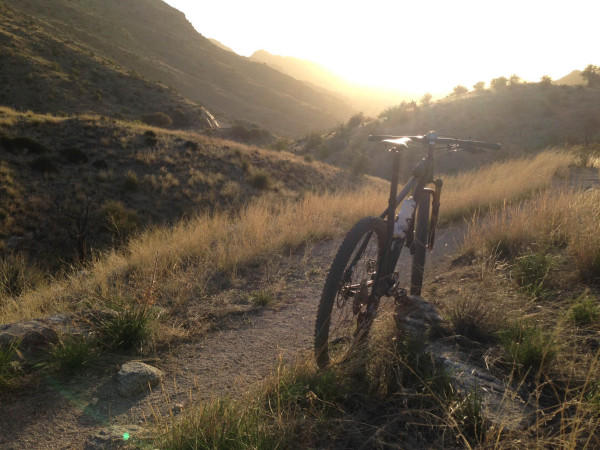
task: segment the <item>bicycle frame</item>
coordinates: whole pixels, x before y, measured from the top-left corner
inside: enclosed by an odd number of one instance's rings
[[[432,139],[424,142],[428,155],[420,161],[414,169],[411,177],[398,194],[398,175],[400,164],[400,151],[396,145],[389,150],[394,153],[388,207],[379,217],[386,219],[387,225],[386,237],[378,264],[379,268],[372,283],[375,287],[371,292],[367,305],[367,317],[373,317],[379,305],[380,298],[385,295],[394,294],[398,287],[397,282],[394,278],[394,271],[403,246],[413,246],[412,237],[415,224],[415,217],[414,212],[410,228],[406,238],[399,239],[393,237],[394,224],[397,208],[411,192],[416,203],[415,212],[423,202],[429,202],[431,196],[433,200],[433,205],[428,243],[417,243],[432,248],[440,202],[442,180],[433,180],[434,166],[434,149],[436,141]],[[413,266],[411,273],[411,280],[410,295],[421,295],[421,290],[424,267],[417,267]],[[348,269],[351,271],[363,255],[372,234],[368,234]],[[406,140],[395,142],[391,140],[386,141],[407,149]],[[436,185],[435,191],[426,187],[432,183]]]
[[[437,144],[447,144],[449,150],[487,148],[499,149],[499,144],[439,137],[436,132],[430,132],[425,136],[369,136],[369,140],[384,141],[392,145],[393,159],[388,206],[379,217],[365,217],[355,224],[343,240],[333,261],[325,282],[319,305],[315,327],[315,352],[320,368],[330,363],[330,343],[336,356],[345,357],[353,346],[367,337],[376,316],[381,297],[386,296],[394,298],[397,304],[403,304],[409,295],[414,298],[421,295],[427,247],[432,250],[440,204],[442,181],[434,178],[434,153]],[[427,155],[415,167],[408,182],[398,191],[400,152],[411,141],[422,142]],[[410,291],[399,287],[399,274],[395,270],[402,250],[405,246],[410,248],[413,255],[411,272]],[[414,202],[406,202],[406,210],[401,208],[402,220],[395,231],[396,211],[409,195],[413,196]]]

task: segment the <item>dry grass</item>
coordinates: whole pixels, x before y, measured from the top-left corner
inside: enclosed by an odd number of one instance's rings
[[[135,290],[149,278],[156,262],[158,266],[159,282],[171,284],[177,279],[182,291],[190,282],[186,277],[193,276],[200,289],[205,290],[202,284],[216,277],[234,277],[240,268],[266,260],[271,255],[285,249],[293,249],[304,243],[338,236],[360,217],[380,214],[386,203],[386,182],[372,180],[359,191],[328,193],[308,193],[298,201],[284,200],[274,194],[267,194],[244,207],[236,214],[216,212],[180,222],[172,227],[155,228],[132,240],[123,252],[115,250],[98,256],[84,276],[78,275],[62,281],[56,281],[49,287],[24,294],[17,302],[7,298],[0,306],[0,322],[4,323],[51,313],[102,304],[115,295],[125,294],[135,297]],[[529,193],[549,183],[560,164],[566,165],[569,161],[551,152],[529,160],[499,164],[485,170],[485,177],[478,171],[452,179],[444,193],[442,211],[443,217],[454,217],[474,209],[488,207],[490,201],[483,186],[493,185],[499,202],[502,184],[494,184],[496,179],[515,186],[519,180],[529,180],[530,184],[523,184],[520,191]],[[539,167],[556,160],[551,170],[541,171]],[[460,197],[457,191],[471,193],[470,197]],[[513,188],[513,197],[519,197],[518,190]],[[531,171],[540,173],[539,177],[531,177]],[[527,174],[519,178],[518,170],[522,170]],[[504,180],[512,173],[512,183]]]
[[[479,170],[444,178],[443,205],[443,217],[451,220],[477,210],[487,212],[491,209],[528,197],[534,192],[547,188],[551,183],[556,175],[566,174],[566,168],[573,163],[573,156],[563,151],[548,150],[530,158],[518,159],[490,165]]]
[[[600,278],[600,203],[600,190],[580,191],[567,190],[559,192],[549,191],[529,200],[522,201],[518,206],[506,207],[496,214],[491,215],[481,221],[475,219],[466,239],[474,248],[485,248],[503,257],[515,258],[527,253],[552,254],[564,248],[564,253],[583,281],[595,282]]]

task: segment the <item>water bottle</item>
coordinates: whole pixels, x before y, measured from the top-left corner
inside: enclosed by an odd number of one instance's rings
[[[416,203],[412,196],[405,199],[402,204],[394,225],[394,231],[393,236],[396,238],[404,238],[412,220]]]

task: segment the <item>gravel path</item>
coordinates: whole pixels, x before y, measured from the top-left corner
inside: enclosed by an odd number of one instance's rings
[[[192,401],[204,400],[217,396],[238,396],[254,388],[274,371],[281,359],[288,361],[310,357],[316,311],[325,275],[339,244],[339,240],[319,243],[302,256],[304,265],[319,269],[314,276],[303,277],[286,285],[277,307],[264,309],[259,313],[235,319],[227,329],[176,344],[165,355],[145,361],[160,368],[167,374],[162,387],[151,394],[125,399],[117,395],[114,375],[123,361],[116,361],[94,374],[68,379],[48,379],[33,392],[5,396],[0,402],[0,447],[10,449],[33,448],[111,448],[109,429],[117,437],[126,430],[133,436],[141,432],[138,426],[147,427],[154,425],[156,417],[168,418],[171,413],[176,414]],[[444,267],[443,262],[453,254],[462,240],[464,228],[438,230],[436,249],[427,259],[429,276],[433,266]],[[401,272],[409,273],[407,258],[404,254],[399,267]]]

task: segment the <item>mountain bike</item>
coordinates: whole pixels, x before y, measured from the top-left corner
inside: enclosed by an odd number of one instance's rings
[[[369,136],[369,141],[379,141],[388,144],[393,157],[389,199],[387,209],[378,217],[365,217],[355,224],[342,241],[328,273],[322,293],[316,318],[314,348],[317,363],[321,367],[343,360],[361,343],[365,342],[377,313],[381,298],[385,296],[393,298],[398,303],[411,296],[421,297],[427,249],[433,249],[440,206],[442,180],[434,178],[434,155],[440,146],[453,151],[460,150],[499,149],[501,144],[441,137],[433,130],[422,136],[397,136],[383,135]],[[413,143],[422,143],[426,156],[413,168],[412,175],[404,187],[397,193],[400,163],[400,152]],[[395,271],[403,247],[408,247],[413,255],[409,291],[399,285],[399,273]]]

